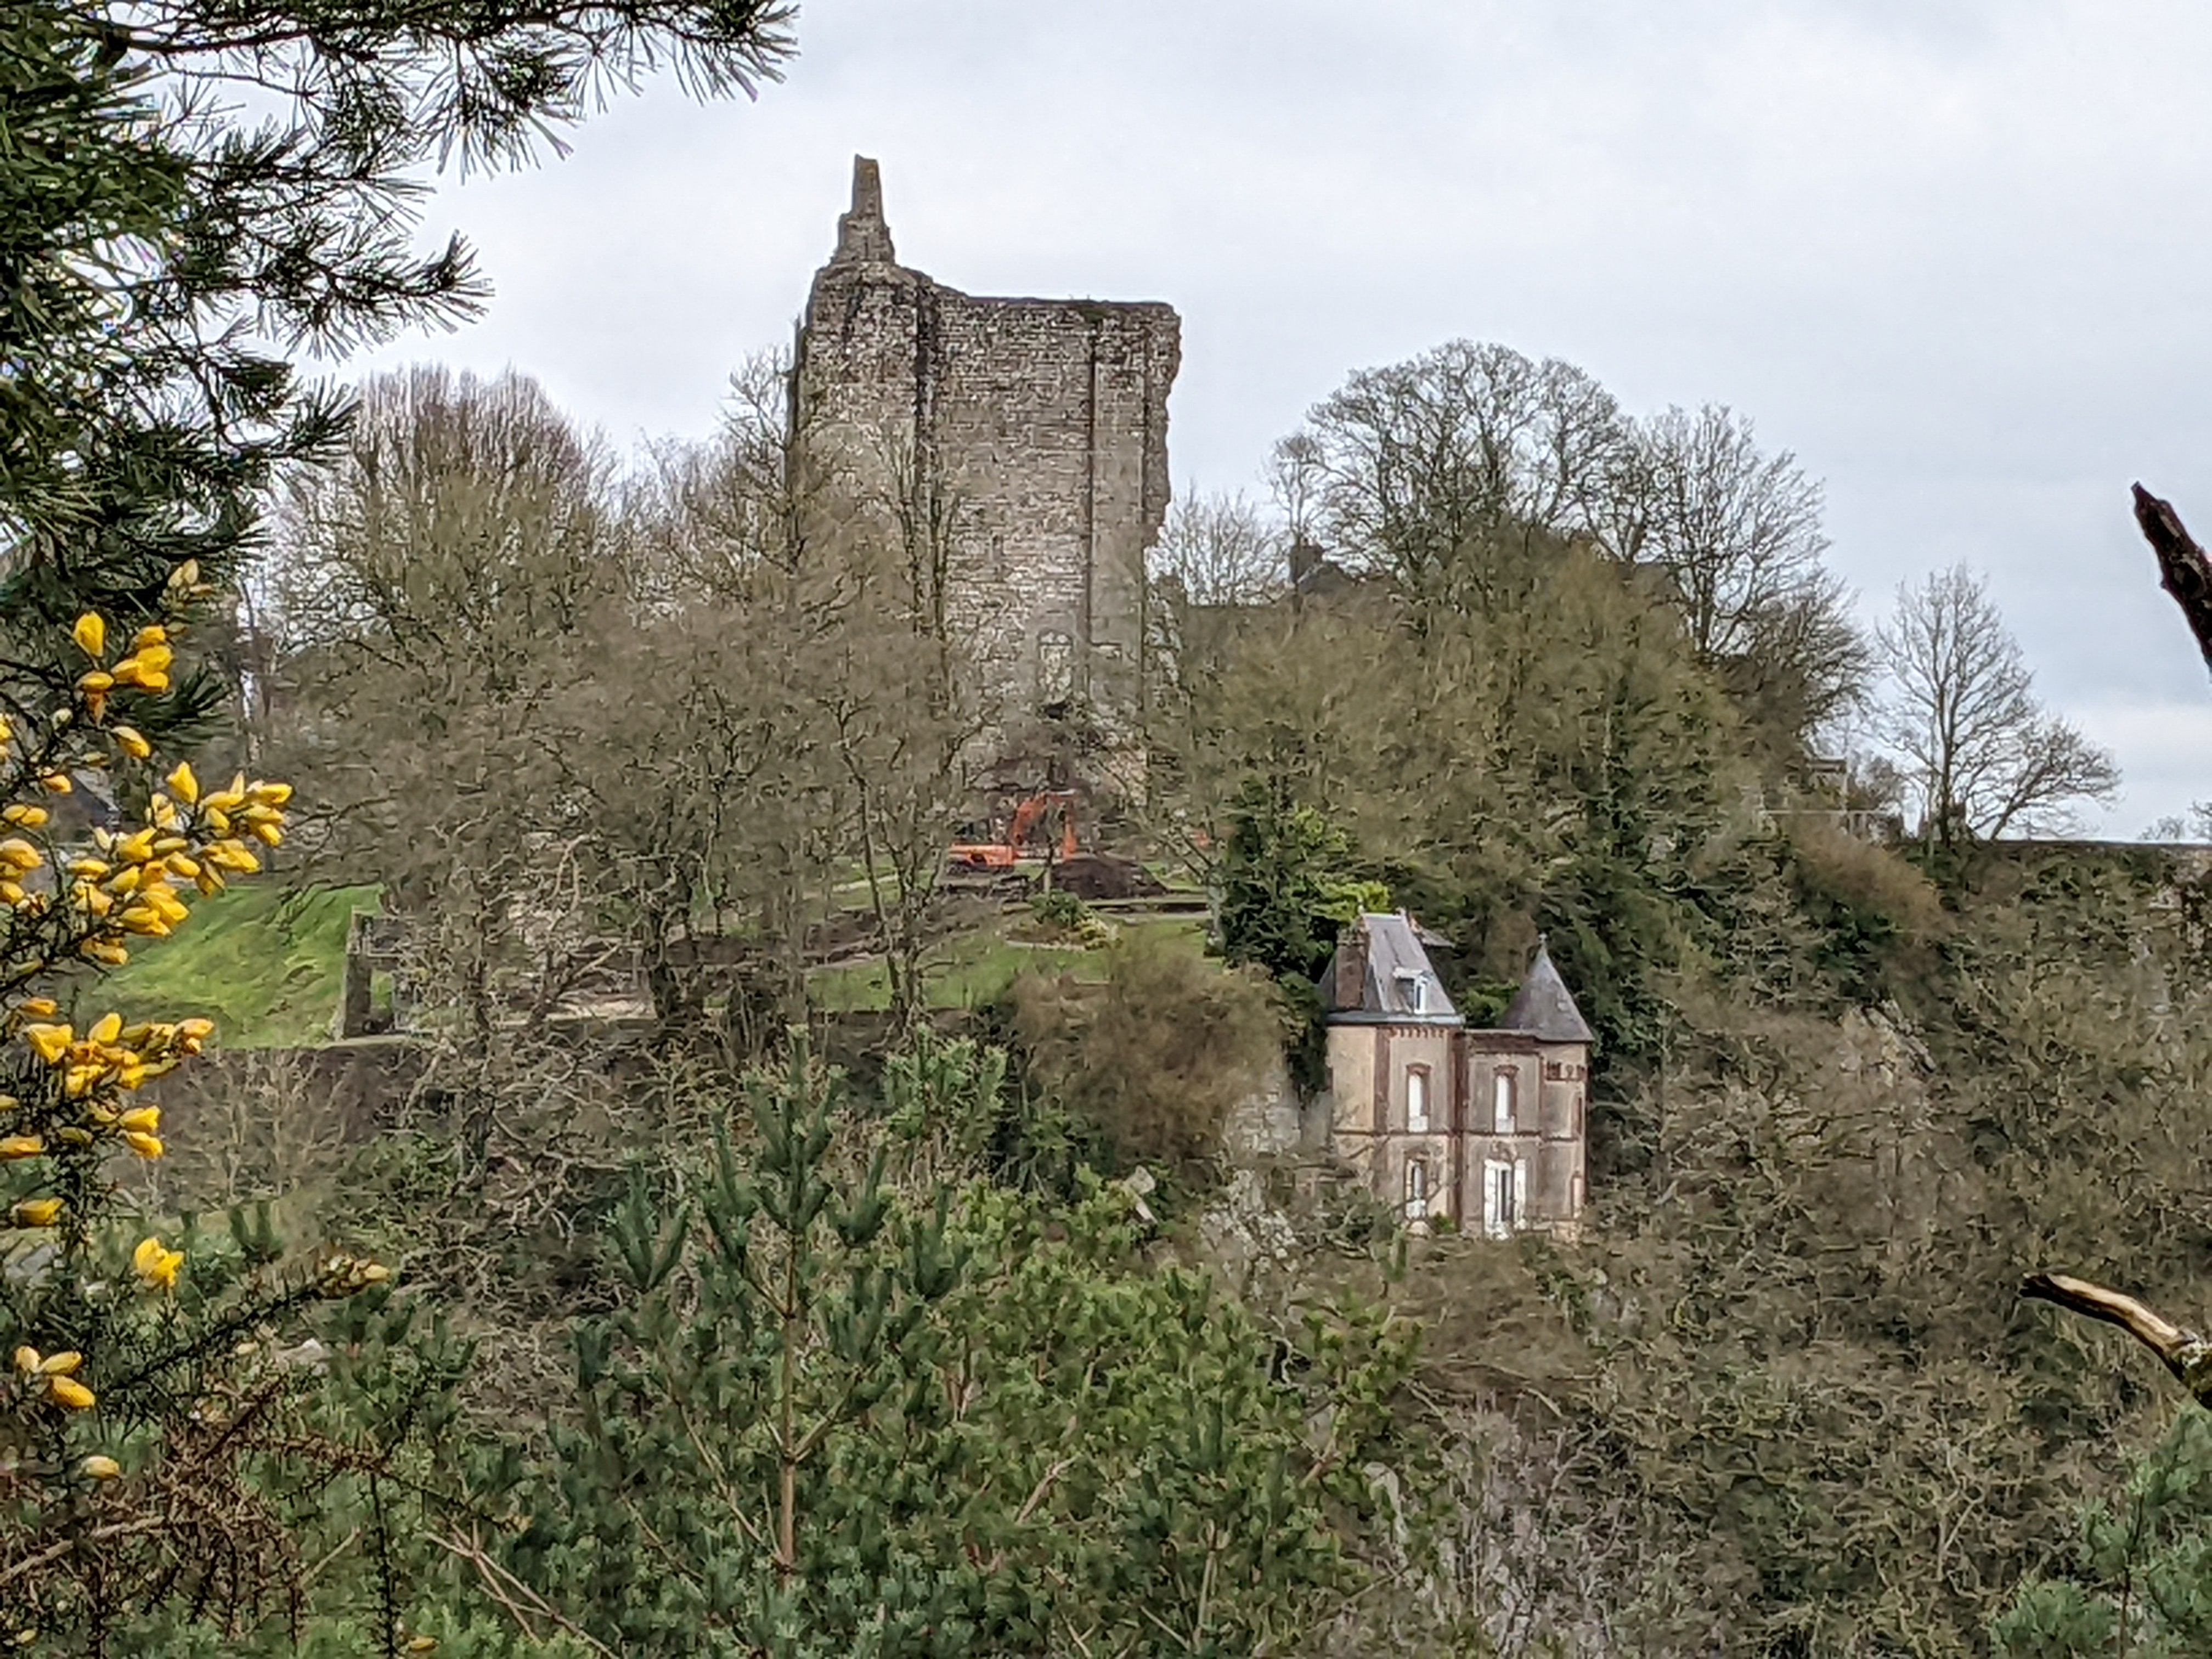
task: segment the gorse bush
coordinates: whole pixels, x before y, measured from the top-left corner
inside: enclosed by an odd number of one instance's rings
[[[167,585],[162,616],[118,642],[99,613],[84,612],[44,679],[44,698],[0,720],[0,973],[7,1050],[0,1106],[0,1207],[7,1217],[9,1267],[0,1277],[0,1351],[10,1356],[0,1396],[0,1619],[20,1648],[102,1654],[130,1620],[175,1607],[232,1624],[267,1601],[284,1607],[303,1565],[292,1525],[249,1470],[282,1444],[305,1452],[290,1404],[313,1380],[313,1369],[274,1359],[272,1345],[304,1337],[307,1310],[387,1281],[383,1265],[336,1255],[290,1274],[276,1271],[274,1243],[243,1229],[228,1251],[134,1225],[115,1166],[165,1154],[161,1109],[143,1091],[201,1049],[212,1028],[203,1018],[125,1024],[112,1012],[81,1024],[60,1006],[91,968],[118,965],[189,921],[188,892],[213,895],[282,841],[289,787],[244,780],[210,790],[182,763],[165,774],[133,711],[166,691],[184,610],[204,593],[189,562]]]

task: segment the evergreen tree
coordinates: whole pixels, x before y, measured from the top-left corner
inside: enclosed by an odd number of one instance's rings
[[[1297,801],[1279,778],[1249,778],[1237,797],[1229,816],[1230,831],[1219,869],[1219,925],[1224,956],[1232,964],[1256,963],[1280,978],[1311,980],[1328,961],[1339,929],[1365,910],[1381,909],[1389,902],[1385,889],[1355,876],[1350,839],[1315,807]]]
[[[1241,1654],[1285,1651],[1317,1627],[1358,1580],[1346,1543],[1373,1507],[1362,1468],[1389,1434],[1394,1393],[1410,1358],[1410,1329],[1369,1316],[1316,1311],[1288,1351],[1200,1277],[1136,1258],[1128,1195],[1102,1187],[1064,1212],[980,1182],[917,1200],[885,1184],[886,1147],[840,1109],[842,1085],[798,1047],[784,1071],[749,1082],[750,1137],[725,1123],[699,1170],[638,1179],[609,1234],[628,1291],[621,1307],[577,1328],[578,1410],[541,1459],[514,1448],[483,1480],[483,1503],[507,1523],[451,1541],[526,1626],[572,1631],[599,1652],[696,1655]],[[963,1066],[956,1092],[971,1095],[977,1074]]]

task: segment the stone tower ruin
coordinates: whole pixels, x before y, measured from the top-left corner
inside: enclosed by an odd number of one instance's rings
[[[1146,560],[1168,507],[1167,398],[1179,364],[1180,318],[1168,304],[969,296],[896,262],[875,161],[855,158],[851,210],[840,219],[836,252],[815,276],[796,344],[793,429],[800,462],[815,481],[813,516],[825,536],[897,536],[927,544],[941,578],[943,614],[979,663],[996,732],[1012,731],[1030,717],[1085,717],[1110,748],[1127,749],[1140,729],[1146,679]]]

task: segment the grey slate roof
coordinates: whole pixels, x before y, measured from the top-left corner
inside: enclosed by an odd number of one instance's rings
[[[1424,947],[1417,927],[1403,914],[1363,913],[1355,926],[1359,939],[1341,943],[1318,984],[1328,1019],[1338,1023],[1419,1024],[1456,1027],[1465,1024],[1462,1017],[1449,999]],[[1356,949],[1364,939],[1366,959],[1362,995],[1357,1005],[1340,1003],[1335,996],[1340,963],[1346,948]],[[1414,978],[1425,976],[1420,1012],[1413,999]]]
[[[1549,957],[1547,946],[1540,939],[1538,951],[1519,990],[1500,1022],[1500,1029],[1532,1034],[1545,1042],[1587,1043],[1594,1042],[1594,1034],[1586,1023]]]

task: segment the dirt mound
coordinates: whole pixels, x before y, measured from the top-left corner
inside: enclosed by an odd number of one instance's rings
[[[1052,872],[1053,885],[1087,902],[1158,896],[1167,890],[1137,862],[1100,854],[1080,854],[1056,863]]]

